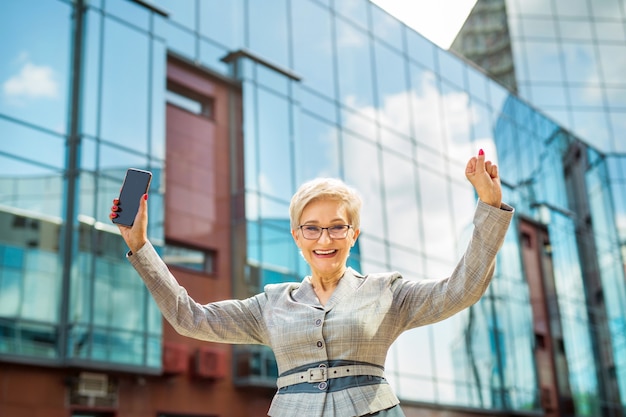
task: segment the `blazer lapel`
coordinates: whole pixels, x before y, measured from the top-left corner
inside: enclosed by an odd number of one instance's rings
[[[349,295],[354,293],[363,282],[363,276],[351,268],[347,268],[346,272],[339,282],[332,295],[324,307],[322,306],[318,299],[312,286],[310,276],[305,277],[299,287],[292,292],[292,297],[296,302],[329,311],[344,298]]]
[[[339,282],[332,295],[324,307],[326,311],[330,311],[335,306],[343,299],[348,296],[353,294],[360,286],[363,282],[363,276],[351,268],[348,268]]]
[[[306,276],[303,280],[300,285],[296,290],[292,292],[292,296],[295,301],[299,303],[312,306],[318,308],[324,308],[319,301],[311,283],[310,276]]]

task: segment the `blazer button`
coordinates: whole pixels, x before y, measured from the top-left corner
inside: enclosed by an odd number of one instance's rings
[[[315,322],[315,326],[319,326],[318,327],[322,324],[322,320],[320,319],[316,319]]]
[[[322,348],[323,346],[323,342],[321,341],[317,341],[317,346],[318,348]]]

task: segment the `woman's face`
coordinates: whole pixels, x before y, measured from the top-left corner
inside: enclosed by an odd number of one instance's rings
[[[305,259],[311,268],[313,276],[321,278],[340,278],[345,271],[347,259],[360,231],[350,228],[345,239],[334,239],[329,236],[328,230],[323,230],[321,236],[317,239],[305,239],[300,229],[293,230],[292,234],[296,244],[300,249]],[[300,220],[300,225],[307,225],[325,227],[350,224],[346,211],[341,203],[333,200],[318,200],[310,203],[304,208]]]

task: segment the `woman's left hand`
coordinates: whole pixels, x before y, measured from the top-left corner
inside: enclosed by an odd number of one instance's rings
[[[500,208],[502,200],[502,192],[500,179],[497,166],[490,161],[485,161],[485,155],[481,148],[477,157],[473,157],[468,161],[465,172],[466,177],[474,187],[480,200],[487,204]]]

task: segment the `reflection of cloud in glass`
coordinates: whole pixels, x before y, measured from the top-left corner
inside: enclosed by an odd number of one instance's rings
[[[2,88],[5,95],[12,98],[54,98],[58,97],[59,90],[58,85],[55,79],[53,68],[46,66],[39,66],[27,61],[22,67],[19,73],[13,76],[3,83]]]
[[[362,36],[362,33],[358,31],[354,28],[345,24],[340,24],[342,25],[337,25],[337,33],[338,31],[337,42],[338,46],[343,47],[364,47],[366,38]]]
[[[432,277],[439,277],[450,272],[456,259],[456,242],[460,237],[457,231],[471,222],[472,210],[467,210],[462,207],[473,207],[473,194],[469,183],[464,183],[464,165],[467,159],[476,153],[478,147],[484,148],[492,161],[497,162],[495,147],[491,138],[481,138],[478,144],[470,141],[470,124],[479,122],[478,113],[472,108],[466,93],[454,91],[444,94],[439,92],[432,76],[424,76],[418,91],[402,92],[382,97],[382,108],[362,107],[357,110],[358,114],[351,114],[345,121],[345,129],[372,141],[372,146],[366,146],[368,141],[354,140],[344,140],[344,155],[358,155],[358,163],[346,165],[346,179],[363,194],[364,204],[362,219],[364,233],[381,235],[381,219],[385,218],[389,241],[429,254],[438,254],[437,259],[451,261],[446,265],[445,261],[430,264],[426,272]],[[364,123],[363,114],[373,119],[377,113],[382,125],[393,126],[395,131],[407,133],[413,129],[419,140],[434,148],[442,148],[442,144],[448,141],[445,153],[429,152],[425,148],[417,147],[418,178],[416,182],[413,155],[397,156],[384,153],[381,172],[376,171],[381,165],[373,143],[377,135],[374,124]],[[385,135],[381,141],[384,149],[406,149],[407,139],[394,135]],[[392,257],[393,267],[411,264],[411,259],[402,259],[416,255],[408,253],[393,253]],[[428,225],[422,224],[428,246],[422,249],[419,242],[408,243],[413,239],[419,240],[419,215]],[[453,213],[449,210],[451,189],[454,195],[454,203],[462,204],[460,213]],[[363,239],[361,249],[365,259],[377,250],[374,246],[368,251],[368,240]],[[440,134],[441,115],[440,110],[442,102],[445,110],[445,128],[447,136]],[[381,204],[379,192],[385,189],[385,200]],[[457,229],[453,230],[451,215],[455,216]],[[406,237],[407,230],[411,230],[414,237]],[[453,165],[449,173],[446,167],[451,161]],[[365,176],[362,167],[369,167]],[[421,207],[417,207],[417,200],[421,201]],[[410,101],[413,107],[406,106]]]
[[[626,240],[626,213],[617,213],[616,216],[617,230],[620,238],[620,242]]]
[[[545,16],[553,17],[554,11],[560,18],[567,17],[583,17],[588,19],[590,15],[597,17],[614,19],[621,16],[620,1],[594,1],[588,2],[585,0],[578,0],[560,1],[554,2],[555,9],[553,12],[552,3],[544,0],[531,0],[517,1],[507,0],[507,11],[512,14],[521,13],[526,15]]]
[[[472,125],[485,122],[485,115],[473,106],[466,92],[455,90],[441,92],[433,75],[427,73],[416,80],[414,89],[380,97],[380,108],[359,104],[356,99],[347,100],[354,109],[344,120],[344,154],[355,158],[345,163],[346,180],[360,191],[363,197],[361,253],[362,272],[369,273],[387,269],[398,270],[408,279],[439,278],[450,275],[467,240],[475,203],[472,187],[464,178],[465,161],[483,147],[490,159],[497,162],[495,144],[488,131],[482,131],[483,138],[472,137]],[[414,400],[432,400],[435,393],[442,398],[454,398],[454,387],[441,381],[458,379],[451,348],[467,320],[467,311],[426,329],[417,329],[403,334],[392,350],[387,363],[395,388],[402,397]],[[377,119],[383,128],[381,133],[372,121]],[[417,145],[408,139],[412,131]],[[436,343],[436,352],[432,351],[432,343]],[[383,240],[388,245],[383,252]],[[376,146],[377,138],[383,148]],[[432,386],[435,377],[440,379]]]

